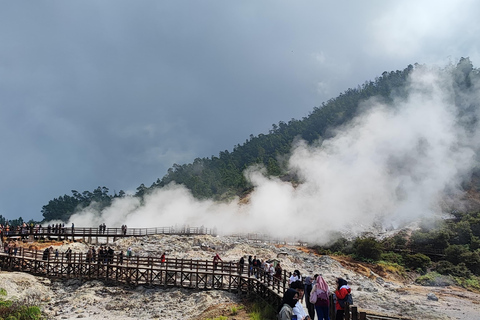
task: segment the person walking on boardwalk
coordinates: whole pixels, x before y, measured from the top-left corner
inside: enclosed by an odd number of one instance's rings
[[[161,260],[161,262],[162,264],[166,262],[166,254],[164,251],[160,258]]]
[[[121,252],[118,254],[118,260],[120,265],[123,265],[123,260],[124,256],[123,255],[123,251],[119,251]]]
[[[242,256],[239,261],[239,274],[242,275],[244,270],[245,260],[243,256]]]
[[[252,275],[253,271],[253,260],[251,255],[249,255],[248,260],[248,276],[250,277]]]
[[[298,292],[294,289],[291,288],[287,289],[283,296],[281,307],[280,311],[279,311],[277,319],[280,320],[291,320],[294,314],[293,313],[293,309],[295,306],[299,298]]]
[[[347,296],[347,295],[351,293],[351,289],[348,285],[347,281],[342,278],[338,278],[336,282],[337,284],[337,290],[335,291],[336,301],[336,318],[334,319],[344,319],[344,309],[340,304],[339,300],[344,300]]]
[[[278,262],[275,268],[275,272],[274,279],[277,279],[275,280],[280,281],[282,278],[282,270],[283,272],[280,262]]]
[[[216,270],[218,265],[219,261],[223,261],[220,257],[218,253],[216,253],[213,259],[213,264],[214,270]]]

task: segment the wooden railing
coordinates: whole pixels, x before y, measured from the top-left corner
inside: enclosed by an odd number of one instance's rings
[[[280,305],[283,294],[288,287],[287,279],[287,273],[284,269],[280,279],[273,277],[262,269],[255,269],[249,273],[248,264],[241,268],[237,262],[227,261],[219,261],[215,263],[211,260],[182,259],[174,258],[145,257],[137,255],[132,257],[117,255],[98,255],[93,256],[83,253],[72,253],[60,252],[55,256],[55,252],[31,250],[20,248],[15,254],[0,253],[0,270],[27,272],[39,276],[54,278],[64,278],[97,279],[109,282],[137,285],[142,284],[155,285],[168,287],[172,286],[179,287],[201,289],[216,289],[240,292],[259,295],[276,309]],[[380,316],[359,312],[355,306],[346,306],[345,319],[350,320],[374,320],[405,319],[400,318]],[[335,310],[333,297],[330,296],[330,310]]]
[[[159,234],[186,234],[190,235],[199,234],[205,234],[216,235],[216,228],[192,227],[187,226],[175,227],[171,227],[136,228],[110,228],[74,227],[75,228],[67,227],[51,228],[45,227],[28,227],[17,230],[3,230],[1,235],[8,237],[20,236],[21,237],[28,237],[29,235],[40,236],[51,236],[53,237],[65,235],[82,236],[113,237],[111,236],[143,236]]]

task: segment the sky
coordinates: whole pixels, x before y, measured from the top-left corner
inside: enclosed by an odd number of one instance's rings
[[[189,163],[198,157],[210,157],[244,142],[252,134],[268,133],[274,123],[305,117],[317,106],[388,71],[401,70],[414,63],[442,66],[454,64],[462,57],[469,57],[476,68],[479,64],[480,4],[476,1],[379,1],[359,2],[301,1],[137,1],[0,1],[0,169],[0,213],[3,217],[42,220],[41,209],[50,200],[75,190],[80,192],[106,186],[111,193],[123,190],[131,194],[142,183],[148,186],[163,176],[174,163]],[[238,209],[238,203],[218,205],[207,202],[198,203],[180,186],[172,186],[151,197],[152,210],[128,200],[102,213],[102,220],[120,224],[114,216],[123,211],[122,219],[135,225],[132,212],[144,212],[144,224],[181,223],[166,216],[157,222],[158,211],[167,207],[186,212],[194,208],[211,212],[214,217],[229,209],[251,217],[280,198],[289,203],[274,203],[278,210],[288,208],[308,220],[314,206],[325,205],[333,210],[350,211],[355,209],[335,199],[346,192],[343,184],[325,192],[318,180],[307,182],[302,192],[261,175],[260,169],[248,173],[258,186],[249,208]],[[353,156],[342,151],[332,154],[318,148],[313,150],[301,143],[292,149],[291,167],[308,176],[326,180],[327,171],[358,167],[360,173],[364,167],[338,164]],[[422,199],[434,197],[435,171],[413,201],[402,203],[381,202],[369,205],[363,210],[406,212],[408,206],[430,207]],[[378,110],[358,119],[357,129],[372,121],[392,129],[391,139],[398,139],[398,122],[388,123],[391,119],[379,105],[372,102],[367,109]],[[364,135],[347,129],[325,145],[335,150],[345,143],[351,146],[349,134]],[[422,85],[438,82],[441,88],[447,80],[440,80],[434,75],[418,75],[413,82]],[[439,177],[445,185],[472,166],[469,162],[458,171]],[[377,135],[365,135],[365,143],[390,145],[392,140],[377,141]],[[409,183],[403,180],[390,189],[401,193]],[[449,115],[448,95],[439,102]],[[413,95],[409,106],[427,98]],[[449,123],[446,116],[438,120],[440,126]],[[281,221],[275,210],[268,217]],[[328,170],[320,163],[340,166]],[[368,191],[380,190],[383,186],[376,184]],[[166,203],[171,198],[181,199],[175,204]],[[438,112],[424,111],[433,118]],[[393,181],[378,178],[386,185]],[[461,159],[445,159],[448,164]],[[325,169],[312,173],[309,168]],[[358,189],[346,190],[357,195]],[[438,129],[432,124],[432,135]],[[454,143],[456,138],[445,137]]]

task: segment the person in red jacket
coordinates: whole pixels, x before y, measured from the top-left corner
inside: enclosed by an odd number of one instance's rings
[[[339,301],[345,299],[347,295],[351,293],[351,290],[347,283],[347,281],[341,278],[337,278],[337,290],[335,291],[336,301],[336,318],[334,319],[344,319],[344,308],[341,307]]]

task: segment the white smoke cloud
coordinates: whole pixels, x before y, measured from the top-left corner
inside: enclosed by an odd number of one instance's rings
[[[389,224],[400,226],[423,217],[430,217],[442,213],[441,203],[447,194],[457,200],[461,194],[459,186],[475,165],[478,130],[459,125],[458,110],[454,103],[452,79],[443,72],[418,68],[411,74],[408,98],[396,98],[393,103],[386,104],[375,98],[364,102],[361,107],[363,111],[347,125],[336,130],[333,137],[309,146],[303,141],[295,142],[289,161],[289,169],[300,177],[301,183],[295,187],[290,183],[274,178],[266,177],[261,168],[253,167],[244,172],[254,186],[254,190],[246,204],[240,204],[238,199],[222,205],[209,200],[196,200],[184,186],[172,184],[145,197],[144,203],[133,197],[115,199],[111,207],[105,209],[100,213],[88,208],[69,219],[78,226],[96,226],[104,221],[111,228],[126,224],[130,227],[162,227],[180,225],[216,227],[219,233],[250,232],[266,233],[276,237],[300,238],[312,242],[326,242],[330,232],[340,231],[355,234],[366,230],[374,224]],[[466,101],[472,97],[463,97]]]

